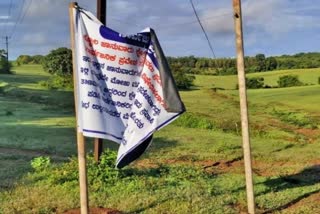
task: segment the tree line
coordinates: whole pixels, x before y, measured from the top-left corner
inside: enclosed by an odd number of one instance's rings
[[[260,72],[276,70],[295,69],[312,68],[316,68],[320,67],[320,53],[314,52],[308,53],[300,53],[292,55],[288,55],[274,56],[267,57],[263,54],[258,54],[254,56],[246,56],[244,60],[247,73]],[[185,72],[193,74],[223,75],[232,75],[237,73],[236,64],[236,58],[222,58],[214,59],[201,57],[189,56],[184,57],[168,57],[169,64],[181,67]]]
[[[167,57],[168,63],[169,63],[176,81],[178,88],[183,89],[188,89],[192,86],[194,78],[193,74],[222,75],[233,75],[237,73],[236,64],[236,59],[232,58],[223,58],[215,59],[191,56],[187,56],[183,57]],[[42,83],[45,86],[51,88],[72,87],[72,63],[71,50],[63,47],[53,50],[51,50],[49,54],[45,56],[39,55],[32,56],[24,55],[19,56],[16,61],[16,65],[31,64],[42,64],[44,70],[54,75],[49,81]],[[254,56],[245,56],[245,67],[247,73],[289,69],[314,68],[320,67],[320,53],[312,52],[310,53],[300,53],[292,55],[287,55],[266,57],[264,54],[258,54]]]

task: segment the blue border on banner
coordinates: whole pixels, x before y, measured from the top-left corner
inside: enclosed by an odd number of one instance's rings
[[[122,137],[118,137],[114,135],[110,134],[106,132],[93,130],[83,129],[81,130],[84,132],[86,132],[100,134],[107,135],[119,140],[122,140]]]
[[[159,67],[157,59],[155,57],[154,53],[149,53],[148,51],[148,54],[147,54],[153,63],[155,67],[159,70]]]
[[[132,39],[128,38],[127,36],[123,36],[123,37],[117,32],[105,26],[101,25],[99,31],[100,31],[100,35],[104,38],[110,40],[127,44],[137,46],[143,48],[148,48],[148,47],[150,44],[150,42],[149,42],[148,43],[139,41]],[[137,36],[141,35],[146,36],[145,34],[136,34],[136,36]],[[150,41],[150,37],[149,36],[149,40]]]

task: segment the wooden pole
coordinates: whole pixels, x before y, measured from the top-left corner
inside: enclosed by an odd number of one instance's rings
[[[9,51],[8,53],[9,49],[8,46],[9,44],[8,39],[10,38],[7,36],[5,37],[6,43],[6,59],[8,63],[9,61]]]
[[[85,142],[84,138],[83,133],[79,131],[77,126],[77,141],[78,153],[79,173],[80,195],[81,214],[88,214],[89,207],[88,204],[88,193],[87,176],[86,159]],[[76,121],[78,121],[78,112],[77,110],[78,106],[77,87],[76,81],[77,79],[77,69],[75,57],[75,44],[74,35],[75,37],[74,28],[74,17],[73,10],[77,5],[78,4],[74,2],[69,4],[70,24],[71,47],[72,48],[73,68],[74,93],[75,108],[76,116]]]
[[[105,26],[106,22],[106,0],[97,0],[97,17]],[[101,154],[102,154],[103,148],[103,140],[99,138],[95,138],[94,141],[94,158],[97,163],[99,162]]]
[[[103,25],[106,25],[106,4],[107,4],[106,0],[97,0],[97,18],[101,21]]]
[[[255,205],[253,184],[252,173],[251,148],[250,150],[249,124],[247,105],[246,84],[245,80],[244,59],[243,37],[242,26],[241,1],[242,0],[233,0],[234,17],[234,21],[236,38],[237,62],[238,77],[239,91],[240,103],[241,119],[242,135],[244,158],[245,169],[246,185],[247,196],[248,214],[255,214]]]

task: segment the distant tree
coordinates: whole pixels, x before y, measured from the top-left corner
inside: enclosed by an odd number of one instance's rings
[[[35,55],[33,56],[32,57],[32,63],[35,64],[42,64],[42,60],[44,59],[44,56],[40,55]]]
[[[6,51],[2,49],[0,49],[0,58],[6,58]]]
[[[199,69],[204,68],[208,67],[208,61],[204,58],[199,58],[195,64],[196,69],[197,68],[201,68]]]
[[[296,65],[296,61],[290,58],[280,58],[282,59],[278,62],[280,62],[278,66],[281,69],[288,69],[299,68]]]
[[[275,57],[270,57],[266,58],[266,69],[267,71],[271,71],[276,69],[278,64],[277,65],[277,61]]]
[[[45,71],[49,72],[48,73],[60,76],[71,76],[72,74],[72,52],[69,48],[62,47],[51,51],[48,55],[45,56],[42,61],[42,65]]]
[[[193,82],[195,78],[194,76],[187,74],[187,72],[180,66],[176,64],[175,64],[171,66],[171,71],[172,69],[173,74],[176,84],[179,89],[190,89],[190,88],[193,84]]]
[[[20,55],[16,60],[17,65],[19,66],[25,64],[30,64],[28,63],[32,62],[32,57],[29,55]]]
[[[7,61],[7,58],[6,51],[1,49],[0,52],[0,73],[5,74],[11,74],[10,67],[11,69],[11,66],[10,62]]]
[[[265,55],[263,54],[258,54],[255,56],[256,62],[256,71],[260,72],[265,71],[266,71],[266,62]]]
[[[194,68],[197,61],[197,59],[192,55],[188,57],[187,60],[187,67]]]

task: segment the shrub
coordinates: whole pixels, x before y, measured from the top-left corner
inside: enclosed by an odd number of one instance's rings
[[[246,78],[246,88],[250,89],[254,89],[263,88],[264,86],[264,78],[262,77],[255,77],[253,78]]]
[[[0,73],[5,74],[12,74],[11,70],[10,72],[11,67],[11,63],[9,62],[4,58],[0,58]]]
[[[180,65],[175,64],[171,66],[172,68],[173,76],[175,80],[176,84],[179,89],[185,89],[183,90],[190,89],[192,85],[193,87],[193,82],[195,78],[194,76],[187,74],[188,73],[184,70],[182,68]]]
[[[68,162],[60,165],[52,164],[51,163],[50,157],[45,157],[41,156],[41,157],[34,158],[31,162],[31,166],[35,171],[32,175],[35,179],[33,180],[38,180],[37,177],[42,179],[45,178],[45,180],[51,184],[62,184],[66,182],[78,182],[78,161],[76,157],[73,158]],[[88,184],[101,184],[101,182],[111,184],[115,182],[121,175],[119,169],[115,168],[115,161],[117,156],[116,152],[109,150],[105,150],[100,158],[100,163],[96,164],[92,155],[88,155],[87,158]]]
[[[72,52],[71,50],[67,48],[62,47],[51,51],[49,54],[44,57],[42,61],[42,65],[45,71],[51,74],[59,76],[71,76],[72,74]]]
[[[52,76],[49,80],[45,81],[40,81],[39,84],[41,86],[51,90],[52,89],[57,89],[61,88],[68,89],[72,89],[73,87],[73,81],[72,76],[67,76],[63,77],[59,76]]]
[[[281,87],[287,87],[300,86],[305,85],[299,80],[297,75],[283,75],[285,76],[280,76],[278,81],[277,82],[280,88]]]

